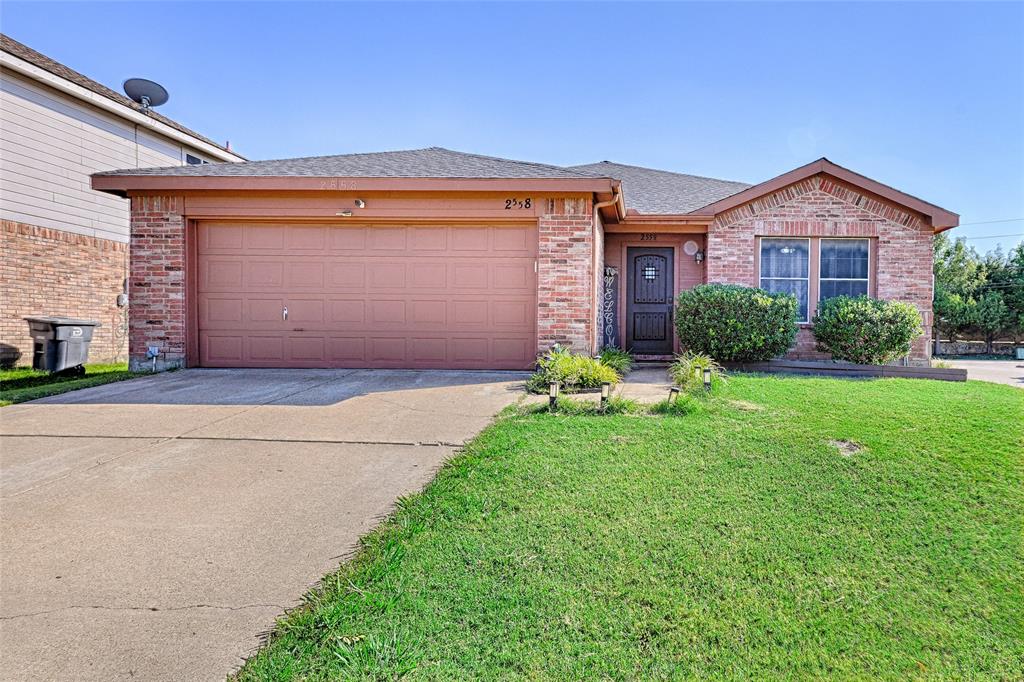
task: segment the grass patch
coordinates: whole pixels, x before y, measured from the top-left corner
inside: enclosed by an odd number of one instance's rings
[[[128,371],[127,363],[91,364],[85,366],[85,376],[54,375],[24,367],[0,370],[0,406],[4,406],[113,382],[132,378],[146,373],[132,372]]]
[[[270,641],[238,674],[239,680],[430,679],[703,679],[1024,679],[1024,552],[1021,541],[1024,511],[1024,392],[1003,385],[892,379],[868,381],[735,375],[726,387],[680,418],[509,411],[446,466],[423,493],[403,500],[390,520],[363,540],[363,550],[307,596],[305,606],[280,620]],[[844,457],[835,443],[856,444],[857,454]]]

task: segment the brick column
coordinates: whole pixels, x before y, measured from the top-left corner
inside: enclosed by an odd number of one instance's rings
[[[538,281],[538,352],[543,352],[556,343],[571,347],[575,352],[590,353],[594,351],[594,245],[592,207],[590,198],[547,199],[547,211],[539,220]]]
[[[131,199],[131,221],[129,299],[130,314],[129,331],[129,360],[132,369],[148,369],[154,365],[146,356],[149,347],[160,348],[156,366],[160,370],[184,366],[186,326],[185,287],[185,262],[186,256],[185,221],[182,215],[183,203],[181,196],[142,196]]]

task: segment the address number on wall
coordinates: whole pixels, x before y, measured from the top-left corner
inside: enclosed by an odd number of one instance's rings
[[[505,210],[522,209],[530,209],[532,206],[532,199],[530,198],[521,199],[517,198],[510,198],[505,200]]]
[[[657,233],[640,233],[640,241],[655,241],[657,238]]]

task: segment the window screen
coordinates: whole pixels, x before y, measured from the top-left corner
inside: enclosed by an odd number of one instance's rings
[[[820,246],[819,300],[825,300],[839,295],[854,296],[868,295],[869,287],[869,239],[821,239]]]
[[[808,321],[809,277],[809,242],[805,239],[762,239],[760,255],[760,287],[768,292],[793,294],[798,302],[798,319],[803,322]]]

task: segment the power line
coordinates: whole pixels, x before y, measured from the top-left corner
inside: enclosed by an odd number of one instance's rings
[[[993,235],[988,236],[968,237],[956,237],[956,239],[969,240],[975,240],[992,239],[1012,237],[1017,237],[1024,236],[1024,233],[1013,233],[1015,234]]]
[[[993,224],[1002,223],[1019,222],[1024,221],[1024,217],[1019,218],[999,219],[998,220],[984,221],[968,223],[964,223],[957,226],[957,227],[961,227]]]

